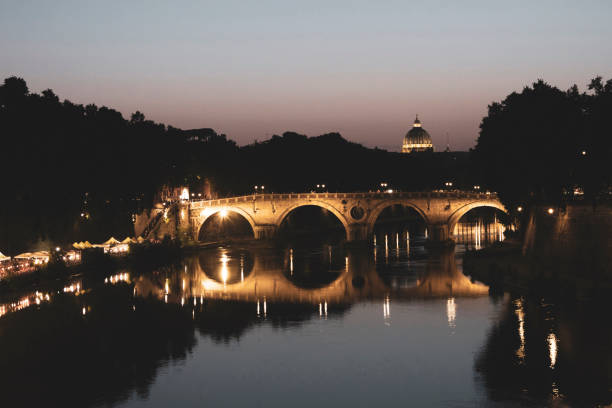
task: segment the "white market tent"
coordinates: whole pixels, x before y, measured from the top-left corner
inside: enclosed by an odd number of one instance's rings
[[[6,256],[0,252],[0,262],[2,262],[7,261],[11,259],[11,257],[7,256]]]
[[[111,238],[104,242],[102,245],[108,246],[109,245],[116,245],[122,243],[113,237],[111,237]]]

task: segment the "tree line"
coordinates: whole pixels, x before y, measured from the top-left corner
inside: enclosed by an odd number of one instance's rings
[[[114,109],[93,104],[83,105],[60,99],[51,89],[36,93],[30,92],[24,79],[10,76],[0,86],[0,159],[2,203],[0,207],[0,251],[11,254],[28,249],[37,242],[47,245],[83,240],[100,241],[111,235],[125,236],[133,234],[131,216],[152,206],[161,187],[189,186],[191,191],[222,196],[253,193],[255,185],[265,187],[265,192],[300,192],[314,190],[325,183],[325,191],[366,191],[379,188],[381,182],[387,183],[389,188],[414,191],[444,188],[445,182],[453,182],[453,188],[472,188],[475,184],[499,192],[508,209],[523,203],[545,201],[556,202],[579,187],[590,200],[608,192],[611,181],[612,80],[593,79],[586,93],[574,86],[566,92],[540,81],[489,106],[488,114],[482,121],[477,144],[470,154],[461,152],[405,155],[349,142],[336,132],[314,137],[289,132],[241,147],[233,141],[211,129],[183,130],[149,120],[139,111],[127,119]]]
[[[502,101],[489,104],[487,116],[481,121],[479,138],[472,152],[473,173],[480,178],[483,185],[499,193],[502,200],[508,208],[536,204],[562,205],[569,199],[579,197],[593,204],[610,197],[612,181],[612,79],[605,82],[601,77],[596,77],[590,83],[586,91],[580,92],[576,85],[565,91],[539,80],[521,91],[511,93]]]

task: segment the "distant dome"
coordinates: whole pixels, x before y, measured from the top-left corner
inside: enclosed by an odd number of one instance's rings
[[[420,121],[417,116],[413,124],[413,128],[408,131],[404,138],[402,148],[402,153],[422,152],[429,151],[433,151],[433,146],[431,137],[427,131],[423,129]]]

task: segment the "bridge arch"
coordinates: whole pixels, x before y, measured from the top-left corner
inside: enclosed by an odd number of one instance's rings
[[[400,199],[390,200],[382,202],[373,208],[370,212],[369,216],[366,218],[367,236],[371,237],[374,232],[374,227],[377,220],[380,215],[384,210],[388,208],[396,205],[400,205],[411,208],[417,212],[422,218],[426,225],[429,225],[429,220],[427,216],[421,208],[417,205],[409,201],[404,200]]]
[[[453,231],[455,227],[458,222],[466,213],[475,208],[488,207],[497,209],[507,214],[508,213],[505,207],[501,202],[497,201],[475,201],[462,206],[458,208],[450,215],[448,219],[448,223],[449,231]]]
[[[323,208],[335,215],[345,229],[347,240],[349,239],[349,225],[347,220],[345,216],[340,211],[330,204],[326,202],[322,201],[314,200],[303,202],[294,204],[288,207],[281,213],[277,219],[275,224],[277,229],[278,230],[283,222],[291,212],[300,207],[311,206],[315,206]]]
[[[227,207],[225,208],[205,208],[201,211],[200,215],[197,219],[195,238],[198,240],[207,221],[212,217],[224,211],[234,213],[239,215],[246,220],[249,224],[254,238],[255,238],[255,229],[256,225],[252,217],[246,211],[239,207]]]

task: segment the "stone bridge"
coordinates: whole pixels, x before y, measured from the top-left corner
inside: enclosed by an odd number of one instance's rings
[[[336,193],[263,194],[259,194],[211,200],[191,201],[181,204],[181,223],[188,223],[188,230],[192,237],[197,241],[200,230],[208,218],[220,212],[233,212],[239,214],[246,219],[252,228],[256,239],[273,238],[281,224],[292,211],[301,206],[318,206],[327,210],[336,216],[346,230],[346,238],[348,242],[369,240],[373,235],[375,222],[384,209],[394,205],[400,205],[412,208],[422,217],[427,227],[430,241],[443,241],[451,239],[456,224],[463,215],[474,208],[483,207],[492,207],[505,212],[505,208],[494,193],[483,193],[456,191],[447,192],[390,192]]]

